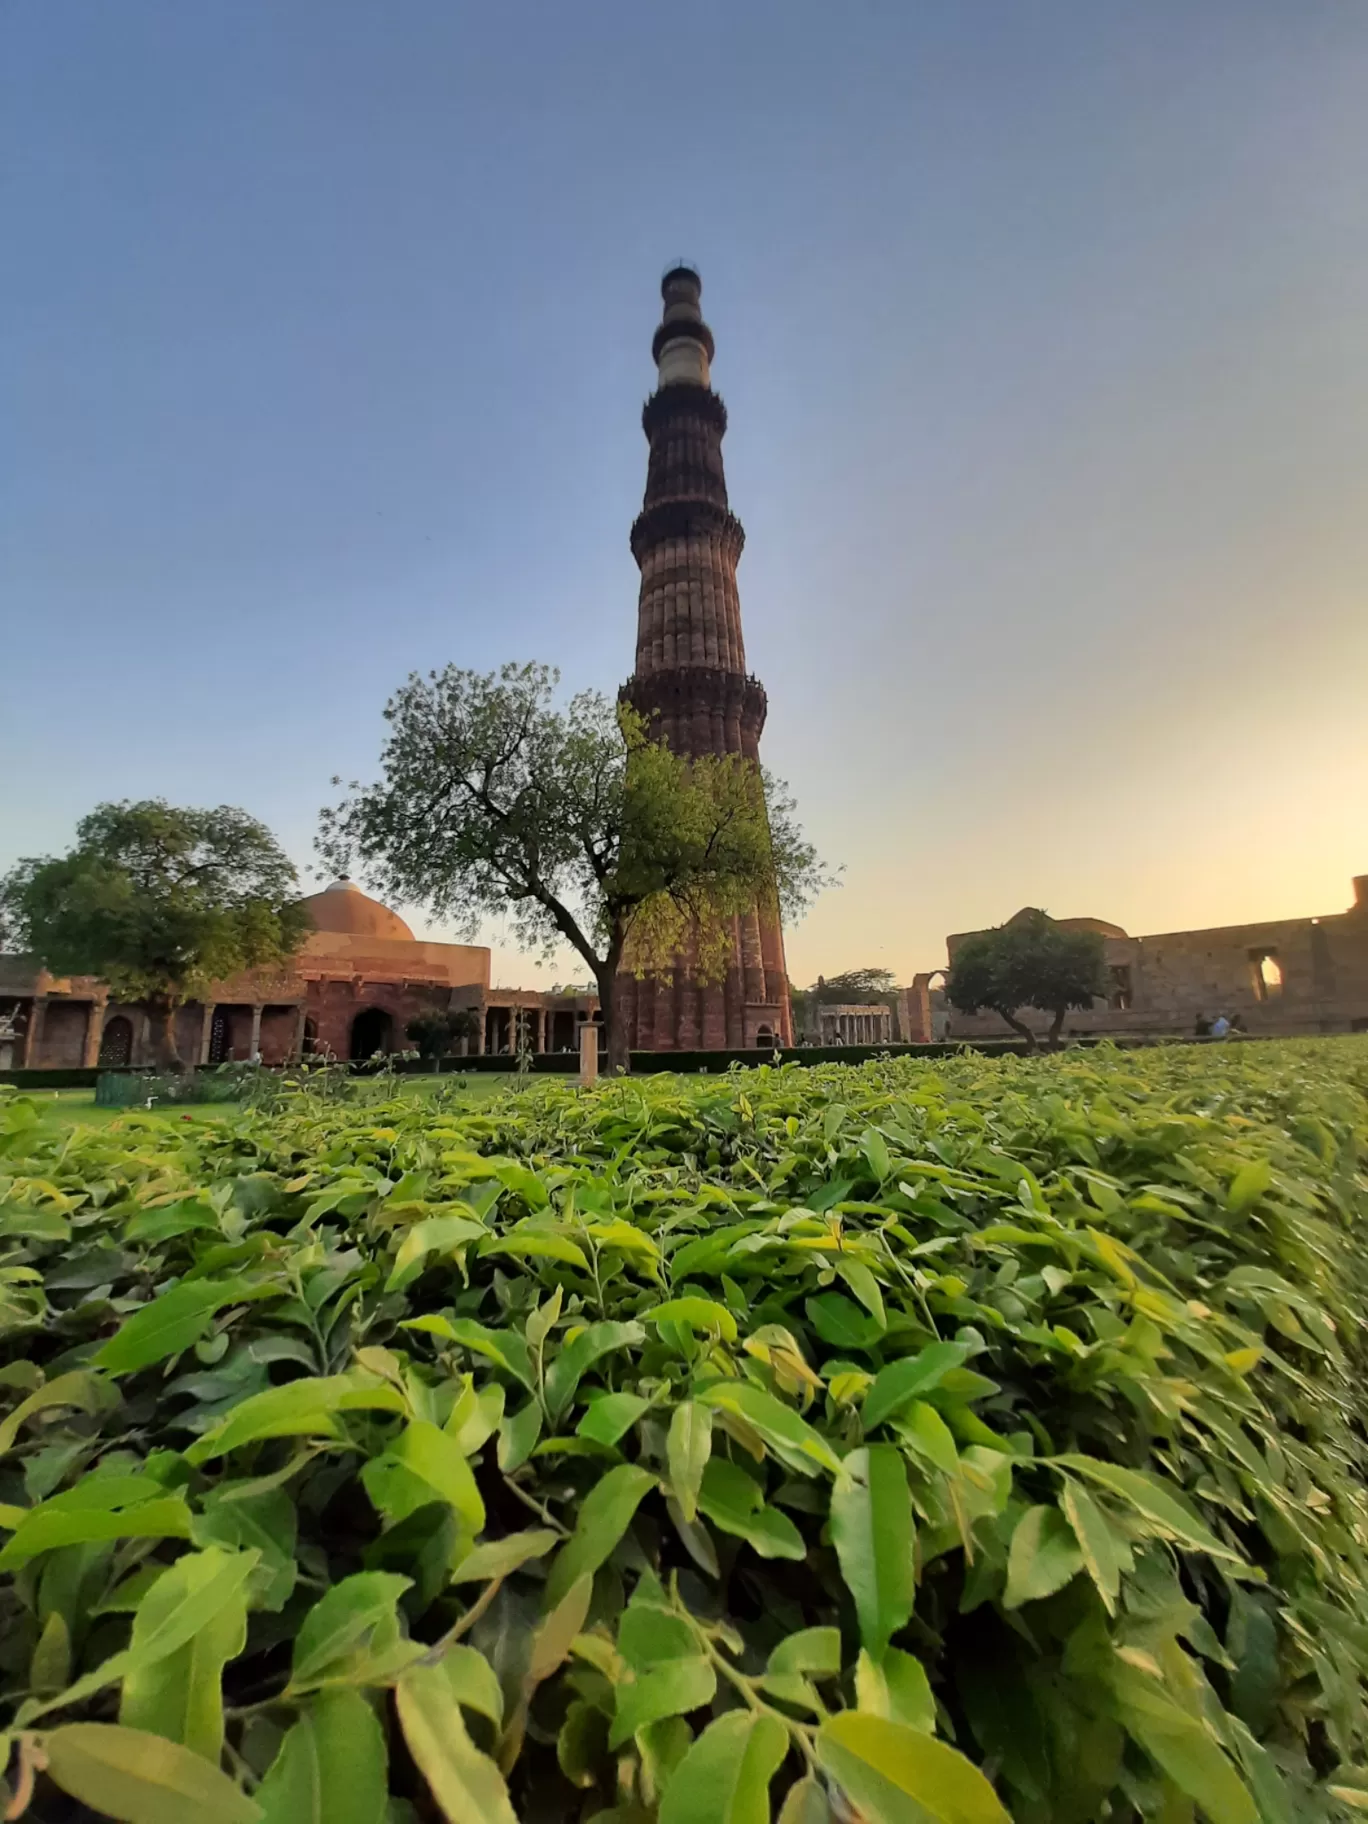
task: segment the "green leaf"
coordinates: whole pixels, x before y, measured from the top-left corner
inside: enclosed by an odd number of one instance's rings
[[[131,1500],[125,1505],[102,1507],[68,1505],[69,1496],[58,1496],[26,1512],[0,1555],[0,1572],[18,1568],[40,1554],[63,1546],[127,1539],[189,1538],[191,1530],[191,1513],[182,1496],[158,1494],[149,1499]],[[99,1477],[110,1483],[123,1478]],[[143,1485],[158,1486],[142,1477]]]
[[[899,1452],[893,1446],[877,1445],[851,1453],[833,1488],[831,1499],[831,1529],[844,1581],[854,1600],[862,1642],[875,1660],[881,1658],[893,1634],[907,1623],[915,1602],[914,1527],[906,1468]]]
[[[948,1371],[962,1364],[970,1353],[969,1345],[956,1342],[938,1342],[929,1345],[914,1356],[901,1358],[880,1371],[866,1395],[861,1411],[862,1424],[867,1433],[911,1402],[936,1387]]]
[[[859,1711],[888,1719],[929,1734],[935,1731],[936,1707],[927,1676],[919,1660],[899,1649],[888,1647],[879,1661],[862,1649],[856,1670],[857,1707]]]
[[[463,1529],[477,1536],[485,1526],[485,1508],[468,1461],[456,1440],[434,1425],[415,1419],[390,1447],[389,1455],[422,1481],[453,1508]]]
[[[401,1328],[424,1331],[460,1345],[473,1353],[490,1360],[510,1374],[532,1393],[536,1391],[536,1378],[523,1336],[511,1331],[492,1331],[470,1318],[451,1320],[440,1314],[428,1314],[402,1322]]]
[[[388,1801],[388,1759],[383,1732],[373,1710],[359,1691],[321,1691],[306,1704],[298,1722],[290,1727],[256,1794],[262,1813],[262,1824],[384,1824]]]
[[[242,1577],[227,1600],[200,1625],[188,1642],[167,1654],[154,1653],[154,1642],[164,1638],[168,1628],[183,1621],[184,1610],[201,1593],[189,1588],[189,1579],[176,1576],[189,1561],[182,1559],[151,1586],[135,1614],[129,1650],[130,1666],[123,1679],[119,1717],[121,1725],[166,1737],[193,1750],[217,1766],[222,1755],[224,1724],[221,1682],[224,1666],[244,1651],[247,1634],[246,1575]]]
[[[485,1657],[473,1647],[460,1643],[453,1643],[446,1648],[438,1663],[445,1675],[458,1702],[486,1717],[498,1728],[503,1722],[503,1694],[494,1670]]]
[[[452,1574],[452,1583],[483,1581],[506,1576],[524,1564],[543,1556],[558,1543],[559,1535],[549,1529],[532,1529],[475,1545],[459,1562]]]
[[[295,1640],[290,1686],[296,1690],[320,1681],[379,1628],[395,1623],[398,1600],[413,1582],[410,1578],[389,1572],[360,1572],[345,1578],[326,1592],[306,1614]]]
[[[533,1228],[509,1231],[501,1236],[488,1236],[478,1249],[481,1256],[511,1255],[517,1258],[545,1259],[589,1271],[589,1263],[581,1248],[566,1237],[550,1231]]]
[[[843,1255],[838,1257],[834,1263],[838,1274],[851,1289],[874,1321],[879,1332],[883,1332],[888,1325],[881,1288],[871,1269],[865,1264]]]
[[[1232,1215],[1241,1215],[1250,1208],[1270,1189],[1272,1182],[1271,1167],[1267,1159],[1257,1159],[1246,1164],[1237,1172],[1229,1187],[1227,1194],[1227,1208]]]
[[[877,1183],[882,1185],[891,1174],[892,1165],[887,1145],[882,1136],[876,1129],[867,1128],[862,1136],[861,1149],[872,1174]]]
[[[182,1281],[130,1316],[94,1357],[94,1365],[116,1376],[145,1368],[187,1349],[203,1335],[215,1313],[225,1306],[264,1296],[278,1296],[278,1288],[240,1279]]]
[[[674,1410],[667,1437],[667,1458],[671,1488],[687,1523],[696,1518],[699,1487],[712,1450],[712,1418],[708,1408],[687,1400]]]
[[[428,1219],[415,1223],[408,1229],[398,1250],[386,1286],[388,1292],[405,1285],[421,1271],[429,1255],[435,1252],[445,1253],[487,1238],[489,1231],[473,1217],[447,1215]]]
[[[800,1560],[807,1555],[802,1536],[787,1515],[764,1504],[762,1488],[739,1466],[723,1458],[711,1458],[706,1466],[698,1496],[698,1508],[723,1531],[742,1538],[762,1557]]]
[[[90,1414],[98,1413],[103,1405],[117,1397],[105,1382],[88,1370],[78,1369],[56,1376],[32,1393],[0,1423],[0,1456],[13,1447],[21,1428],[36,1414],[57,1408],[74,1406]]]
[[[681,1323],[693,1329],[716,1335],[729,1342],[735,1341],[738,1333],[736,1319],[726,1306],[700,1296],[690,1295],[665,1302],[642,1313],[642,1321],[655,1324],[668,1323]]]
[[[459,1700],[440,1664],[418,1663],[401,1676],[396,1691],[397,1710],[405,1741],[437,1804],[451,1824],[517,1824],[504,1779],[494,1761],[477,1749],[467,1732]]]
[[[1240,1555],[1222,1543],[1170,1488],[1151,1475],[1079,1454],[1064,1454],[1050,1460],[1054,1465],[1086,1477],[1124,1500],[1154,1526],[1164,1536],[1223,1560],[1245,1567]]]
[[[69,1795],[98,1813],[134,1824],[222,1824],[260,1824],[262,1809],[218,1769],[196,1753],[157,1735],[109,1724],[77,1723],[47,1731],[41,1739],[49,1776]]]
[[[1082,1486],[1071,1479],[1066,1479],[1060,1494],[1060,1505],[1077,1541],[1086,1568],[1101,1596],[1109,1614],[1115,1614],[1120,1586],[1121,1560],[1111,1528],[1105,1516]]]
[[[831,1824],[832,1815],[824,1787],[818,1778],[808,1775],[791,1787],[778,1817],[777,1824]]]
[[[631,1393],[614,1393],[592,1401],[576,1427],[576,1435],[610,1447],[615,1446],[650,1406],[649,1400]]]
[[[510,1474],[521,1466],[530,1456],[540,1435],[543,1421],[542,1409],[536,1400],[532,1398],[516,1413],[505,1413],[499,1427],[499,1441],[496,1452],[499,1469],[506,1474]]]
[[[791,1408],[764,1389],[750,1382],[737,1380],[717,1383],[700,1392],[698,1399],[716,1410],[736,1414],[752,1428],[785,1466],[806,1476],[815,1475],[820,1467],[833,1474],[840,1472],[840,1460],[828,1442]]]
[[[1084,1555],[1066,1519],[1055,1507],[1034,1505],[1026,1511],[1013,1532],[1008,1555],[1007,1581],[1003,1601],[1004,1608],[1012,1610],[1030,1601],[1044,1598],[1058,1591],[1084,1566]]]
[[[887,1719],[846,1711],[825,1721],[816,1741],[817,1758],[869,1824],[1011,1824],[1011,1819],[987,1779],[965,1756],[923,1732]]]
[[[587,1616],[593,1588],[593,1574],[586,1571],[565,1593],[547,1615],[533,1638],[526,1681],[527,1686],[532,1687],[550,1677],[564,1661]]]
[[[773,1714],[733,1711],[709,1724],[673,1772],[660,1807],[658,1824],[770,1824],[769,1785],[789,1749],[788,1731]]]
[[[328,1377],[304,1378],[268,1389],[242,1401],[185,1452],[187,1460],[197,1465],[263,1439],[287,1436],[341,1436],[337,1415],[347,1410],[368,1409],[404,1412],[405,1400],[395,1388],[366,1376],[340,1375]]]
[[[575,1392],[584,1373],[606,1354],[642,1343],[646,1334],[638,1322],[603,1322],[593,1324],[559,1352],[546,1376],[545,1393],[548,1415],[554,1423],[570,1407]]]
[[[640,1729],[668,1717],[683,1715],[710,1703],[715,1695],[717,1681],[714,1669],[706,1658],[697,1653],[689,1657],[672,1659],[640,1672],[616,1687],[616,1711],[608,1742],[611,1751],[620,1748]]]
[[[1113,1662],[1111,1681],[1117,1714],[1126,1729],[1171,1780],[1200,1806],[1211,1824],[1257,1824],[1258,1810],[1247,1787],[1210,1731],[1200,1709],[1188,1709],[1172,1699],[1162,1685],[1136,1667],[1118,1659]]]
[[[901,1442],[908,1446],[914,1454],[925,1459],[945,1474],[953,1474],[958,1470],[959,1454],[952,1432],[938,1410],[927,1402],[917,1400],[893,1420],[893,1427]]]
[[[501,1383],[491,1381],[476,1390],[472,1376],[466,1376],[464,1391],[454,1404],[443,1428],[446,1433],[455,1439],[463,1455],[470,1458],[479,1451],[490,1436],[496,1432],[502,1419],[506,1401],[506,1391]]]
[[[564,1297],[564,1287],[558,1284],[550,1297],[529,1315],[524,1326],[524,1336],[529,1349],[533,1353],[540,1354],[548,1337],[558,1321],[563,1307]]]
[[[822,1677],[839,1675],[841,1667],[841,1648],[840,1631],[836,1627],[820,1626],[801,1630],[787,1636],[770,1653],[766,1669],[768,1674],[783,1675],[797,1673]]]
[[[604,1563],[621,1539],[646,1493],[656,1484],[653,1474],[635,1465],[623,1464],[610,1469],[595,1485],[582,1504],[574,1533],[553,1563],[546,1590],[545,1606],[549,1609],[558,1604],[581,1575],[594,1572]]]
[[[298,1572],[296,1551],[298,1519],[294,1503],[284,1488],[271,1488],[248,1494],[249,1483],[227,1482],[203,1496],[200,1513],[192,1521],[192,1535],[197,1546],[202,1548],[217,1544],[229,1549],[255,1549],[260,1559],[251,1581],[251,1606],[279,1613],[294,1590]]]

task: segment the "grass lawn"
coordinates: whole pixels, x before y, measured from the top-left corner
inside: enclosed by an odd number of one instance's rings
[[[182,1105],[155,1105],[149,1110],[137,1104],[130,1107],[97,1106],[92,1089],[21,1091],[39,1106],[43,1126],[57,1132],[79,1124],[107,1126],[131,1114],[148,1115],[169,1122],[214,1120],[233,1116],[239,1105],[229,1102]],[[401,1094],[425,1101],[438,1093],[458,1092],[463,1100],[482,1101],[513,1087],[514,1073],[479,1072],[405,1076],[397,1080]]]

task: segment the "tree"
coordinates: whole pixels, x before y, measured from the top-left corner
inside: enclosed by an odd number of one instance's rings
[[[812,991],[820,1004],[873,1004],[885,1002],[896,990],[896,981],[893,972],[884,968],[865,967],[849,970],[835,976],[820,978]]]
[[[383,712],[390,726],[376,784],[351,784],[346,798],[322,814],[319,849],[339,869],[359,856],[371,885],[386,896],[423,904],[471,934],[483,918],[506,916],[518,943],[549,956],[563,942],[573,947],[593,972],[606,1028],[610,1069],[626,1069],[627,1046],[615,992],[619,969],[667,973],[683,951],[700,980],[721,979],[730,951],[732,917],[762,902],[796,912],[825,878],[811,847],[801,838],[787,793],[740,755],[682,758],[649,738],[639,717],[593,692],[580,693],[563,710],[553,706],[558,673],[542,665],[506,665],[498,673],[480,674],[452,667],[408,680]]]
[[[1096,931],[1068,931],[1037,909],[1018,914],[1007,924],[968,936],[957,949],[947,983],[947,995],[956,1010],[971,1015],[986,1006],[996,1012],[1035,1049],[1036,1036],[1017,1013],[1028,1006],[1053,1015],[1047,1041],[1052,1048],[1057,1042],[1068,1009],[1087,1008],[1107,991],[1104,940]]]
[[[420,1056],[435,1066],[441,1058],[449,1054],[456,1044],[478,1036],[479,1016],[475,1009],[457,1010],[428,1009],[416,1016],[405,1025],[406,1036],[414,1041]]]
[[[292,954],[308,930],[308,917],[296,898],[296,871],[265,826],[238,808],[185,809],[151,800],[100,804],[78,824],[76,845],[63,857],[22,859],[0,883],[0,915],[15,938],[53,972],[97,975],[121,998],[146,1002],[158,1066],[171,1072],[183,1069],[174,1034],[175,1011],[214,982],[246,968],[282,961]]]

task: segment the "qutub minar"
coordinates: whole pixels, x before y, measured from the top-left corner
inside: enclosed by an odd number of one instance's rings
[[[674,751],[687,755],[739,753],[757,762],[767,706],[765,690],[746,668],[737,579],[745,532],[729,506],[721,446],[727,423],[726,408],[709,383],[715,340],[701,314],[701,278],[690,266],[671,267],[662,280],[663,316],[652,342],[658,385],[642,410],[649,451],[644,505],[631,530],[631,549],[641,572],[635,671],[621,693]],[[631,1048],[645,1050],[717,1049],[793,1042],[781,922],[777,907],[759,907],[734,921],[731,958],[723,982],[700,984],[683,957],[670,978],[624,976],[618,987]]]

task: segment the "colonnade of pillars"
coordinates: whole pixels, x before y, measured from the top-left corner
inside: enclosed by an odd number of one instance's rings
[[[481,1050],[487,1054],[512,1054],[518,1050],[520,1032],[526,1032],[529,1048],[535,1053],[547,1051],[573,1051],[577,1044],[578,1017],[574,1009],[528,1006],[491,1005],[485,1008]]]
[[[820,1029],[823,1042],[851,1045],[870,1045],[890,1042],[890,1021],[886,1009],[877,1009],[867,1012],[844,1012],[821,1015]]]

